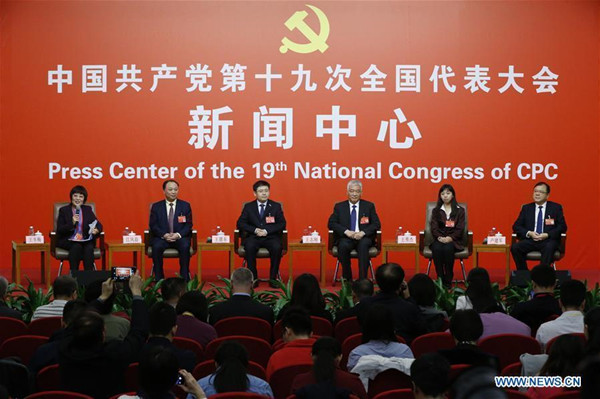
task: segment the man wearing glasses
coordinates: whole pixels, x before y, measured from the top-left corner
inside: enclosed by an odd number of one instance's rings
[[[549,266],[553,263],[554,255],[560,244],[561,234],[566,232],[567,227],[561,205],[547,200],[550,193],[550,186],[545,182],[538,182],[534,187],[533,198],[534,202],[522,206],[521,212],[513,225],[513,232],[517,234],[519,241],[511,246],[511,251],[517,270],[527,270],[526,259],[527,252],[535,251],[540,251],[542,256],[540,263]]]

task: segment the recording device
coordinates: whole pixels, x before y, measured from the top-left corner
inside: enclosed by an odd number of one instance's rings
[[[177,385],[183,385],[184,383],[184,379],[182,374],[178,373],[178,375],[177,379],[175,383]]]
[[[112,267],[111,272],[112,270],[112,279],[115,281],[128,281],[135,273],[137,268],[135,267]]]

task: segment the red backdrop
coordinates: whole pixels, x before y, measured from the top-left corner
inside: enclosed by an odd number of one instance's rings
[[[567,256],[560,266],[596,280],[599,243],[592,220],[600,221],[598,209],[599,160],[598,63],[598,2],[327,2],[313,3],[327,16],[330,27],[326,51],[303,54],[278,51],[283,37],[302,44],[309,40],[297,29],[290,31],[283,23],[297,11],[307,11],[306,24],[319,34],[319,20],[302,2],[2,2],[0,177],[3,189],[0,198],[0,258],[8,274],[10,240],[22,240],[29,224],[46,233],[51,229],[52,202],[66,200],[73,184],[85,184],[109,239],[117,239],[126,225],[139,232],[147,226],[148,204],[161,198],[161,179],[127,179],[110,177],[109,168],[115,161],[127,166],[177,166],[181,197],[192,203],[195,226],[203,238],[218,224],[231,233],[243,202],[252,198],[251,185],[256,179],[253,163],[282,162],[289,168],[272,177],[272,198],[284,203],[290,237],[297,238],[308,223],[325,235],[327,219],[335,202],[344,199],[346,179],[306,178],[294,175],[294,163],[370,167],[381,163],[382,176],[364,181],[364,198],[375,202],[382,221],[384,238],[391,239],[398,224],[413,232],[423,229],[425,202],[435,200],[441,182],[454,184],[459,200],[469,203],[469,222],[478,243],[493,225],[507,235],[522,203],[529,202],[535,180],[548,180],[552,187],[550,199],[563,204],[569,229]],[[228,106],[233,111],[220,117],[234,122],[229,128],[229,150],[189,146],[191,111],[200,105],[210,109]],[[293,146],[287,150],[266,142],[253,149],[253,115],[261,105],[293,109]],[[390,149],[388,133],[384,142],[377,140],[381,121],[395,119],[394,109],[401,108],[408,121],[415,121],[422,137],[406,149]],[[316,137],[317,115],[331,114],[333,106],[340,106],[341,115],[356,115],[356,137],[340,136],[340,150],[332,150],[332,136]],[[394,161],[406,167],[482,168],[482,178],[392,178],[387,169]],[[207,167],[218,162],[245,168],[244,178],[214,179],[206,168],[202,179],[184,177],[185,168],[201,162]],[[82,92],[82,66],[106,65],[106,92]],[[396,91],[396,65],[420,65],[420,92]],[[184,71],[197,62],[210,66],[210,92],[186,91],[191,85]],[[244,91],[221,90],[223,64],[246,66]],[[489,67],[488,92],[466,90],[466,67]],[[386,75],[384,92],[363,92],[362,74],[373,64]],[[75,178],[48,173],[53,163],[70,168],[102,168],[102,178]],[[352,71],[347,83],[352,89],[327,90],[328,68],[339,65]],[[141,80],[139,93],[130,87],[117,91],[122,65],[136,64]],[[533,77],[545,66],[558,77],[554,93],[537,93]],[[435,66],[451,66],[456,92],[449,92],[440,80],[437,94],[430,79]],[[311,71],[316,91],[293,90],[298,64]],[[517,176],[519,164],[557,165],[550,176]],[[515,80],[525,90],[498,92],[507,79],[499,76],[511,66],[524,76]],[[155,73],[151,68],[164,64],[177,68],[175,80],[161,79],[155,91],[150,91]],[[59,66],[72,73],[72,83],[63,85],[61,94],[47,76]],[[266,64],[283,77],[273,80],[271,93],[265,90],[265,81],[254,76],[265,73]],[[316,271],[316,260],[308,257],[297,262],[296,271]],[[503,260],[491,256],[482,263],[502,274]],[[511,165],[508,179],[492,179],[491,170]],[[398,142],[412,135],[406,123],[398,123]],[[410,257],[402,262],[411,267]]]

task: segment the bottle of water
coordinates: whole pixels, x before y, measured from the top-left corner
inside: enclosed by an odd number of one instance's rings
[[[125,229],[123,231],[123,236],[128,236],[131,232],[132,231],[128,228],[130,227],[125,227]]]
[[[401,226],[399,226],[396,232],[396,237],[399,237],[403,235],[404,234],[403,227]]]
[[[33,236],[35,235],[35,231],[33,226],[29,226],[27,233],[27,236]]]

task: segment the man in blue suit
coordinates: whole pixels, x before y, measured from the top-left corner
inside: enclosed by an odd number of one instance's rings
[[[539,182],[534,187],[534,191],[533,196],[534,202],[522,206],[521,212],[513,225],[513,231],[520,240],[511,246],[511,252],[515,263],[518,270],[527,270],[526,259],[527,253],[533,251],[540,251],[542,256],[540,263],[544,265],[550,266],[554,260],[554,254],[560,244],[561,234],[566,232],[567,227],[563,212],[562,206],[556,202],[547,201],[550,193],[550,186],[544,182]]]
[[[163,253],[168,248],[175,248],[179,251],[180,274],[186,281],[190,278],[189,270],[190,252],[192,228],[192,211],[189,202],[177,199],[179,186],[178,182],[174,180],[166,180],[163,184],[163,188],[165,196],[165,200],[159,201],[152,205],[150,214],[149,227],[154,237],[152,243],[153,272],[157,281],[164,278],[163,263]]]
[[[286,223],[281,204],[269,199],[270,191],[270,184],[266,181],[260,180],[253,184],[254,195],[257,200],[246,203],[237,222],[237,228],[244,233],[243,243],[245,251],[245,258],[247,262],[248,268],[253,274],[254,278],[258,279],[256,264],[256,254],[260,248],[265,248],[269,251],[271,264],[270,269],[270,280],[276,280],[278,277],[279,266],[282,255],[282,235],[283,231],[286,227]],[[257,279],[253,285],[257,285],[258,281]]]

